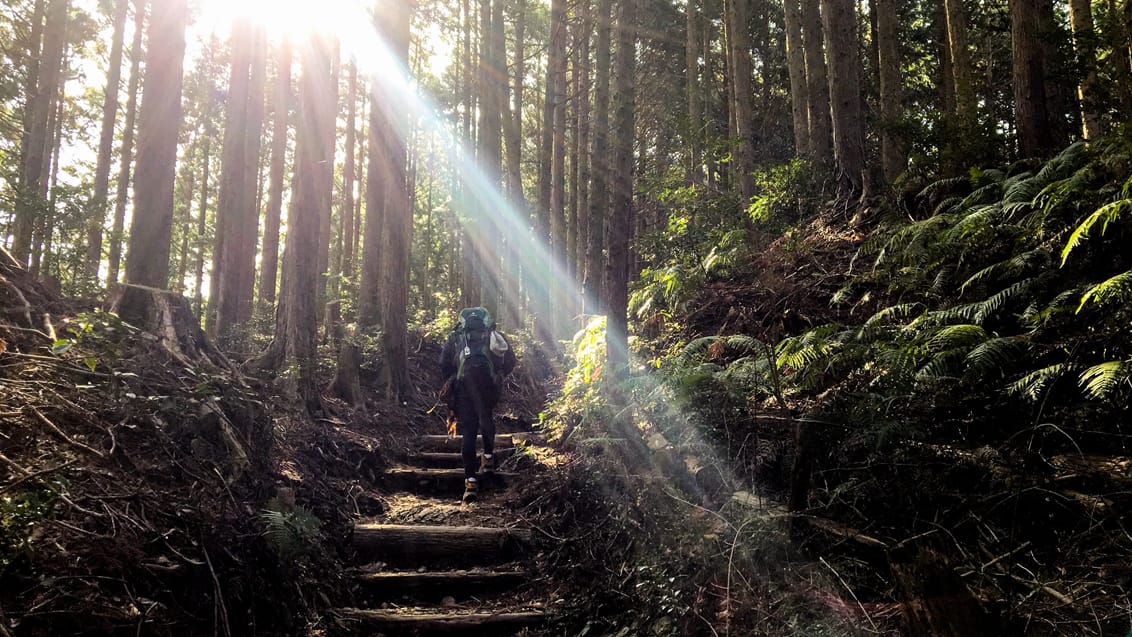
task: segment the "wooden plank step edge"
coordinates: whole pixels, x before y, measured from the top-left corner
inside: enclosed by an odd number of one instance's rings
[[[418,436],[418,447],[432,449],[454,449],[459,450],[462,444],[462,436],[451,437],[444,434],[427,434]],[[497,434],[494,440],[495,448],[514,447],[514,437],[510,434]],[[482,437],[477,437],[477,448],[482,448]]]
[[[441,630],[459,628],[472,628],[493,627],[497,628],[529,626],[547,621],[550,615],[542,611],[529,610],[525,611],[492,613],[486,612],[444,612],[435,608],[421,608],[390,610],[381,610],[350,608],[338,608],[334,612],[344,617],[354,619],[369,625],[403,627],[407,629],[426,630]]]

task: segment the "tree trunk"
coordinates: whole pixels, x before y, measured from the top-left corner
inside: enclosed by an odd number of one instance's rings
[[[385,221],[384,194],[388,187],[384,172],[387,160],[383,156],[388,142],[384,139],[388,134],[383,108],[378,99],[373,99],[370,104],[368,142],[368,163],[366,169],[365,204],[366,209],[363,241],[361,255],[361,271],[358,295],[358,323],[361,328],[372,328],[381,324],[382,300],[382,251]],[[380,91],[380,86],[374,86],[371,91]]]
[[[1106,35],[1106,39],[1112,49],[1114,89],[1119,99],[1120,115],[1125,122],[1132,117],[1132,60],[1128,53],[1130,49],[1128,37],[1124,22],[1120,19],[1120,15],[1116,0],[1106,0],[1108,29]],[[1132,3],[1125,0],[1125,7],[1132,7]]]
[[[1092,11],[1091,0],[1071,0],[1069,5],[1073,39],[1077,60],[1077,70],[1081,77],[1078,87],[1078,98],[1082,115],[1084,139],[1095,140],[1105,134],[1101,113],[1101,99],[1098,83],[1096,47],[1096,38]]]
[[[795,154],[803,158],[811,154],[808,94],[806,79],[805,54],[803,46],[801,7],[798,0],[784,0],[785,38],[793,124],[794,130]]]
[[[299,103],[294,178],[294,199],[288,221],[281,290],[273,340],[253,365],[262,368],[280,370],[294,367],[298,372],[292,376],[290,389],[305,405],[310,414],[321,413],[321,401],[315,379],[316,366],[315,351],[317,328],[316,305],[310,301],[316,298],[320,210],[324,191],[332,185],[325,180],[328,173],[320,167],[333,160],[327,153],[327,140],[334,138],[336,113],[328,97],[335,89],[331,84],[331,47],[323,38],[313,37],[301,49],[302,73],[299,84]]]
[[[944,7],[946,18],[949,56],[952,75],[952,84],[954,88],[956,116],[960,126],[960,130],[969,133],[976,120],[975,110],[976,106],[974,88],[972,76],[973,70],[969,49],[967,19],[962,0],[944,0]]]
[[[628,289],[631,233],[633,226],[633,151],[635,124],[634,91],[636,52],[636,21],[635,0],[620,0],[617,24],[618,42],[614,73],[616,80],[614,115],[613,181],[609,238],[608,292],[609,308],[606,338],[609,369],[618,374],[627,373],[629,360],[627,322]]]
[[[858,46],[855,5],[854,0],[822,0],[822,14],[829,62],[829,82],[833,120],[834,153],[837,164],[837,179],[842,197],[852,197],[860,193],[863,186],[864,160],[864,132],[861,105]]]
[[[699,57],[700,53],[699,30],[700,26],[699,11],[695,0],[688,0],[685,9],[686,28],[685,39],[685,79],[688,116],[687,181],[692,184],[701,184],[703,179],[702,163],[703,129],[701,101]]]
[[[203,277],[205,257],[208,205],[210,194],[210,180],[212,133],[210,124],[206,123],[203,153],[203,164],[201,184],[200,199],[198,206],[197,231],[194,241],[196,253],[195,268],[193,306],[199,318],[203,316],[204,309],[203,300]],[[209,99],[206,112],[211,111],[212,103]]]
[[[406,178],[406,148],[404,138],[408,125],[408,118],[404,108],[398,105],[405,103],[395,95],[387,95],[375,101],[374,110],[381,111],[386,131],[383,137],[385,145],[381,150],[381,160],[384,165],[384,196],[386,229],[382,246],[383,260],[382,305],[383,341],[388,398],[402,403],[410,397],[412,388],[408,373],[407,318],[409,276],[413,215]],[[398,0],[387,5],[388,14],[383,21],[386,43],[403,63],[407,60],[409,48],[411,5],[405,0]],[[498,145],[498,127],[495,138]]]
[[[565,167],[566,145],[566,92],[568,60],[566,50],[568,34],[567,29],[567,11],[566,0],[551,0],[551,38],[548,62],[549,77],[552,81],[552,101],[553,109],[551,126],[553,138],[551,158],[551,191],[550,196],[551,242],[554,258],[564,264],[566,256],[565,191],[566,178]]]
[[[43,33],[42,55],[38,64],[35,94],[27,96],[26,102],[30,110],[27,152],[21,170],[20,186],[24,200],[16,205],[13,232],[12,256],[23,265],[28,265],[32,255],[33,241],[39,216],[45,212],[48,182],[47,173],[53,141],[49,124],[55,110],[66,40],[69,0],[50,0],[46,10],[46,23]]]
[[[95,174],[94,193],[91,205],[91,215],[87,235],[87,250],[84,271],[89,280],[95,281],[102,260],[103,228],[106,218],[110,174],[115,128],[119,106],[118,96],[120,83],[125,29],[128,14],[129,0],[116,0],[111,48],[108,64],[107,79],[104,95],[100,137]]]
[[[196,181],[196,158],[199,142],[199,136],[195,131],[189,149],[186,154],[181,175],[179,179],[182,190],[181,195],[178,199],[182,204],[177,214],[181,221],[181,236],[177,261],[177,273],[169,289],[179,294],[184,293],[190,252],[191,220],[191,210],[195,195]]]
[[[337,269],[340,275],[352,278],[353,266],[353,231],[354,191],[356,180],[355,154],[357,118],[357,92],[358,76],[356,64],[351,61],[348,85],[346,133],[346,153],[343,174],[342,206],[340,215],[341,241],[340,259]]]
[[[1054,143],[1046,91],[1046,72],[1041,39],[1044,31],[1041,19],[1040,0],[1010,0],[1012,46],[1015,113],[1020,155],[1025,158],[1042,156],[1053,150]]]
[[[217,222],[217,232],[224,236],[220,245],[219,272],[214,271],[211,278],[217,282],[217,300],[216,333],[222,335],[247,322],[251,317],[255,254],[258,215],[255,207],[263,98],[262,73],[262,30],[251,23],[250,17],[239,18],[233,28],[231,70],[228,91]]]
[[[507,185],[508,197],[515,213],[522,219],[529,218],[529,208],[524,194],[522,178],[522,122],[524,79],[526,75],[525,54],[526,0],[518,0],[515,6],[514,29],[515,41],[511,97],[512,109],[509,113],[505,111],[504,139],[507,158]],[[521,265],[517,248],[519,238],[508,236],[506,240],[508,248],[505,266],[507,275],[506,282],[508,289],[505,295],[504,316],[508,323],[516,326],[522,323]]]
[[[599,314],[604,306],[605,261],[604,257],[605,219],[609,212],[609,189],[608,180],[612,166],[609,155],[610,64],[612,0],[597,0],[595,55],[595,76],[593,142],[590,164],[592,177],[587,228],[585,271],[583,277],[585,314]]]
[[[138,125],[138,164],[134,179],[135,207],[130,230],[129,253],[126,262],[126,279],[129,283],[165,289],[168,281],[175,168],[181,112],[182,81],[187,13],[187,0],[167,0],[154,4],[147,32],[147,41],[150,45],[146,57],[144,87]]]
[[[813,160],[817,166],[827,169],[833,166],[832,136],[832,126],[830,110],[830,94],[822,28],[822,18],[820,8],[820,0],[801,0],[803,39],[806,64],[806,73],[809,107],[810,141],[813,152]]]
[[[884,174],[889,184],[893,183],[905,170],[907,162],[906,144],[900,131],[900,124],[903,118],[903,86],[901,76],[902,62],[899,46],[900,15],[897,0],[875,0],[877,23],[876,35],[878,54],[878,71],[880,83],[880,96],[882,121],[881,132],[881,149]]]
[[[574,40],[577,51],[577,62],[578,90],[574,97],[578,115],[577,143],[578,147],[577,158],[578,169],[575,184],[577,207],[577,235],[574,255],[575,269],[575,279],[580,286],[583,277],[584,269],[586,239],[588,235],[588,222],[591,170],[590,166],[591,122],[591,76],[590,43],[593,26],[592,13],[593,9],[592,0],[579,0],[579,28]]]
[[[113,221],[111,231],[108,261],[107,286],[118,282],[121,263],[125,213],[130,190],[138,96],[141,78],[141,61],[144,55],[143,48],[143,38],[145,30],[147,0],[135,0],[135,12],[133,24],[133,37],[130,51],[131,59],[131,73],[129,82],[127,104],[122,136],[121,153]]]
[[[744,208],[755,195],[754,168],[754,125],[751,48],[750,29],[751,0],[728,0],[729,11],[728,38],[730,50],[733,108],[735,120],[735,145],[734,149],[735,173]]]
[[[260,306],[267,310],[275,303],[278,281],[279,245],[283,195],[286,176],[286,158],[288,143],[289,113],[292,96],[291,78],[292,66],[292,49],[289,41],[285,39],[279,43],[276,55],[276,72],[273,111],[273,127],[269,176],[270,185],[265,216],[258,295]]]

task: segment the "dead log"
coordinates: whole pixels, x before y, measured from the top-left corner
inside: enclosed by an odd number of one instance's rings
[[[425,468],[463,468],[462,454],[455,452],[422,452],[409,455],[406,458],[407,462],[413,466]],[[495,450],[494,456],[499,464],[511,457],[515,451],[515,447],[503,447]]]
[[[477,564],[498,564],[512,561],[531,540],[531,531],[522,529],[408,525],[360,524],[355,526],[352,543],[362,560],[381,561],[388,564],[418,567],[424,564],[464,565]]]
[[[404,468],[389,470],[382,475],[382,483],[387,489],[430,494],[459,495],[463,492],[465,476],[463,469],[437,469]],[[498,472],[488,474],[481,474],[479,478],[481,491],[500,487],[516,479],[518,474]]]
[[[462,436],[450,437],[446,435],[423,435],[418,437],[418,447],[421,451],[450,452],[459,452],[462,444]],[[514,446],[514,437],[510,434],[495,435],[494,446],[500,449]],[[482,437],[477,437],[477,447],[482,449]]]
[[[187,298],[166,290],[136,285],[121,284],[114,287],[107,302],[108,311],[115,313],[126,323],[156,336],[160,345],[177,360],[186,366],[193,367],[204,364],[239,376],[239,371],[215,346],[206,336],[192,310]]]
[[[547,621],[547,615],[540,611],[506,612],[495,613],[457,612],[448,613],[438,612],[434,609],[410,611],[400,610],[339,609],[337,613],[345,619],[356,621],[370,628],[392,630],[401,635],[432,634],[465,634],[469,635],[498,634],[510,634],[523,628],[539,625]]]
[[[439,600],[446,596],[461,599],[506,591],[522,584],[526,577],[524,572],[515,570],[501,571],[486,571],[482,571],[393,572],[361,573],[354,580],[368,593],[378,598],[398,599],[404,596],[412,596],[419,599]]]
[[[937,637],[976,637],[1002,634],[998,621],[987,612],[955,572],[940,555],[929,549],[920,549],[911,561],[900,561],[894,556],[891,565],[893,580],[899,595],[905,634],[910,635],[931,635]]]

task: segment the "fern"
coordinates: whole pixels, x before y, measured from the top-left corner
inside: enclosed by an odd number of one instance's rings
[[[1105,281],[1092,287],[1082,296],[1076,312],[1080,313],[1086,304],[1092,301],[1100,305],[1113,301],[1126,302],[1132,298],[1132,270],[1113,276]]]
[[[1108,397],[1122,384],[1132,384],[1132,360],[1129,361],[1108,361],[1088,368],[1080,375],[1079,384],[1088,395],[1097,399],[1103,399]]]
[[[1001,374],[1010,366],[1014,364],[1024,352],[1024,346],[1028,339],[1027,335],[991,338],[979,344],[966,354],[964,361],[968,369],[981,376],[989,374],[993,372]]]
[[[1065,363],[1057,363],[1031,372],[1011,384],[1007,388],[1008,393],[1025,397],[1032,401],[1036,402],[1045,388],[1055,380],[1069,370],[1069,365]]]
[[[912,302],[888,307],[881,310],[876,313],[865,322],[864,327],[873,327],[883,325],[887,325],[910,317],[914,313],[924,307],[920,302]]]
[[[1089,235],[1092,229],[1099,223],[1101,224],[1101,235],[1105,234],[1109,225],[1117,220],[1126,212],[1132,209],[1132,197],[1112,202],[1103,206],[1091,214],[1079,225],[1074,229],[1061,253],[1061,265],[1064,266],[1073,250],[1080,246]]]
[[[944,327],[929,338],[927,346],[929,352],[938,352],[966,347],[968,349],[987,340],[989,336],[981,326],[972,324],[959,324]]]

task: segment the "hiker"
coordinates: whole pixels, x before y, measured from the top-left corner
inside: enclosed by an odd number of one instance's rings
[[[460,313],[459,323],[447,340],[440,357],[440,366],[448,388],[448,405],[455,417],[457,433],[462,436],[462,457],[465,473],[464,502],[475,502],[477,495],[476,437],[479,432],[483,437],[483,452],[478,469],[481,474],[492,474],[495,468],[494,447],[495,428],[493,418],[493,410],[499,400],[504,376],[510,374],[516,363],[516,356],[506,338],[497,330],[489,312],[484,307],[464,308]]]

